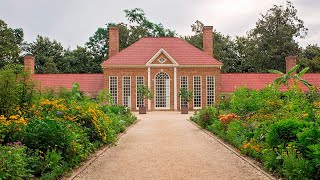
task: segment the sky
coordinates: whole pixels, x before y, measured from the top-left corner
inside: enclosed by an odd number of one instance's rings
[[[127,22],[124,11],[125,9],[142,8],[150,21],[156,23],[162,23],[165,27],[176,31],[180,35],[192,35],[190,26],[198,19],[206,25],[211,25],[219,32],[232,37],[245,35],[247,31],[255,27],[257,20],[264,14],[275,4],[280,5],[286,5],[286,0],[184,0],[163,0],[159,1],[151,0],[0,0],[0,19],[4,21],[12,28],[22,28],[24,32],[24,39],[28,42],[35,41],[37,35],[46,36],[61,42],[64,47],[74,49],[77,45],[83,46],[99,27],[104,27],[104,25],[110,22]],[[303,48],[308,44],[316,44],[320,45],[320,13],[320,0],[290,0],[298,11],[298,17],[304,21],[305,25],[309,30],[305,39],[296,39]]]

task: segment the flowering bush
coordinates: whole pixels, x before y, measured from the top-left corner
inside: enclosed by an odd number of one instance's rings
[[[128,126],[133,123],[136,119],[127,108],[114,105],[107,105],[96,100],[92,100],[81,93],[79,85],[75,84],[71,91],[62,91],[56,95],[53,91],[39,95],[33,96],[33,102],[24,108],[24,104],[15,104],[15,108],[6,114],[0,114],[0,151],[9,148],[10,143],[18,141],[22,142],[21,147],[14,148],[21,158],[20,166],[16,166],[5,164],[5,168],[0,168],[0,178],[4,172],[5,177],[27,178],[32,176],[50,179],[56,179],[68,169],[76,166],[98,147],[106,143],[114,143],[117,139],[117,134],[121,132]],[[12,169],[16,168],[20,175],[16,176]]]
[[[227,102],[223,102],[221,106],[212,107],[210,112],[206,107],[191,118],[202,127],[207,129],[237,147],[243,153],[251,156],[260,161],[267,169],[276,173],[280,176],[290,179],[320,179],[320,96],[315,91],[306,94],[296,88],[288,88],[289,90],[285,92],[281,92],[274,85],[258,91],[249,89],[244,87],[237,89],[226,107]],[[206,123],[203,123],[203,117],[210,117],[204,118]]]

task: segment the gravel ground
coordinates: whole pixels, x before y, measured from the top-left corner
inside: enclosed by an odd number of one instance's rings
[[[125,135],[121,137],[117,145],[109,149],[104,153],[84,171],[74,179],[156,179],[220,179],[218,180],[243,179],[270,179],[264,174],[255,168],[218,142],[195,126],[187,120],[192,114],[186,115],[182,115],[178,112],[149,112],[145,115],[136,115],[142,120],[132,127]]]

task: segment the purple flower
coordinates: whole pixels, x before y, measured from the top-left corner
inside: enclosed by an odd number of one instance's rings
[[[63,112],[59,111],[58,110],[56,114],[59,115],[63,114]]]

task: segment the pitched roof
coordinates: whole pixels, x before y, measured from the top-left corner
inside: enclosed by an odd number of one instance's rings
[[[175,37],[146,37],[141,39],[102,63],[102,67],[110,65],[144,65],[162,48],[166,52],[180,65],[215,65],[222,66],[222,63],[206,54],[205,53],[182,39]]]
[[[255,90],[262,89],[269,84],[276,78],[280,76],[276,74],[264,73],[230,73],[228,74],[221,74],[221,92],[228,93],[234,92],[236,88],[240,87],[245,86],[251,89],[257,89]],[[313,74],[309,73],[311,74],[305,74],[301,77],[311,83],[313,85],[320,87],[320,74]],[[302,90],[306,92],[308,89],[305,85],[301,85]],[[280,90],[286,90],[287,88],[281,85]]]
[[[79,83],[81,92],[82,91],[88,93],[92,95],[97,95],[99,91],[103,89],[103,74],[36,74],[32,75],[32,77],[37,83],[39,89],[41,90],[46,88],[50,88],[57,89],[61,87],[68,88],[66,89],[71,89],[73,84],[75,82]]]

